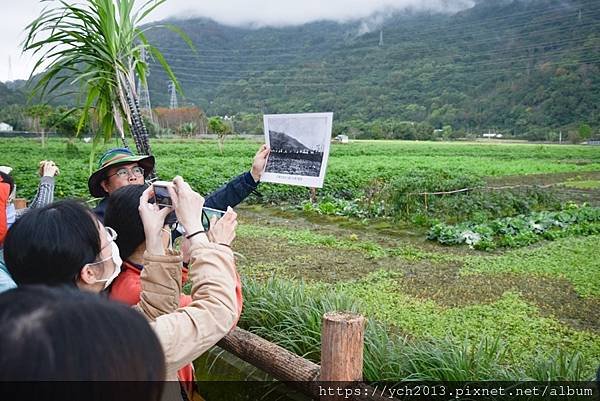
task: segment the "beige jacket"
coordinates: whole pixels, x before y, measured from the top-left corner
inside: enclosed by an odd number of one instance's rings
[[[139,303],[135,307],[148,318],[160,341],[164,351],[166,361],[167,381],[177,381],[177,370],[190,363],[214,345],[229,332],[237,318],[236,291],[236,273],[233,253],[229,247],[207,242],[192,245],[190,262],[189,279],[192,283],[191,295],[193,302],[186,307],[179,308],[179,298],[181,290],[181,256],[177,255],[156,256],[146,253],[144,257],[145,263],[141,275],[142,290]]]

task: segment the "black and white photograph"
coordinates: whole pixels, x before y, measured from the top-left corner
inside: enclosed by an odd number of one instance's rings
[[[322,188],[329,154],[329,146],[331,137],[333,113],[301,113],[299,114],[280,114],[264,115],[264,125],[265,139],[271,150],[261,181],[268,182]]]

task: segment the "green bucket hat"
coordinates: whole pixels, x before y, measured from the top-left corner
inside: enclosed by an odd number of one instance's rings
[[[144,169],[144,178],[146,178],[153,170],[155,163],[154,156],[136,156],[128,148],[116,148],[106,151],[101,157],[98,164],[98,169],[89,177],[88,184],[89,193],[94,197],[105,197],[109,194],[104,190],[100,184],[106,177],[107,170],[112,167],[125,164],[136,162]]]

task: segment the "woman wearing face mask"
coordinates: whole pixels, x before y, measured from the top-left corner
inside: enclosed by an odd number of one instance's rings
[[[153,195],[151,187],[146,190],[140,199],[139,211],[144,227],[146,242],[143,271],[141,275],[142,293],[137,308],[148,318],[161,343],[165,356],[168,381],[177,381],[177,370],[194,360],[218,341],[230,330],[237,317],[236,292],[236,275],[233,254],[229,246],[235,237],[236,215],[233,211],[228,212],[211,229],[216,243],[209,243],[201,223],[201,213],[204,199],[179,177],[173,179],[174,187],[169,189],[179,221],[185,229],[190,243],[190,277],[192,302],[186,307],[178,308],[181,289],[181,255],[166,255],[162,242],[162,227],[169,208],[160,210],[147,200]],[[5,241],[5,256],[7,267],[18,285],[33,283],[53,285],[73,284],[83,290],[101,292],[119,273],[120,258],[114,250],[114,233],[98,222],[88,209],[72,201],[63,201],[26,213],[11,229]]]

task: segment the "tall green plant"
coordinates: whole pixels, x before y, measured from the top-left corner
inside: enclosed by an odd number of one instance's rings
[[[125,135],[130,131],[133,135],[138,153],[151,154],[147,131],[141,116],[135,85],[136,73],[144,84],[148,67],[143,54],[148,51],[159,62],[180,91],[180,86],[170,67],[158,49],[148,43],[145,36],[147,30],[159,25],[141,27],[142,21],[166,0],[148,0],[137,8],[134,0],[89,0],[73,4],[60,0],[56,7],[47,6],[41,15],[27,26],[27,36],[23,45],[23,51],[31,51],[37,60],[31,76],[43,70],[40,78],[34,85],[32,93],[43,97],[66,83],[79,85],[82,98],[82,112],[78,127],[78,133],[93,114],[100,127],[95,137],[95,145],[102,138],[109,140],[116,129],[126,147]],[[191,46],[189,39],[175,27],[164,26],[175,31]]]

